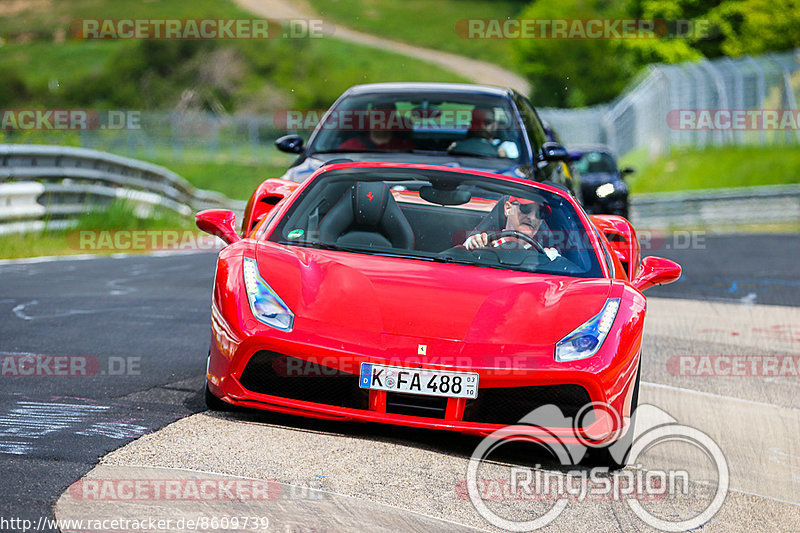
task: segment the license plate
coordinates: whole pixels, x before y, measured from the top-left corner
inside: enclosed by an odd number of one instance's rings
[[[458,372],[388,366],[366,363],[361,363],[359,386],[362,388],[442,397],[477,398],[479,375],[475,373]]]

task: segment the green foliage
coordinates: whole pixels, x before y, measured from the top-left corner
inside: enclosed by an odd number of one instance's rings
[[[9,65],[0,65],[0,101],[5,106],[11,106],[17,103],[26,101],[30,96],[30,92],[26,84],[22,75],[18,69]]]
[[[582,40],[553,40],[541,39],[521,40],[514,43],[518,67],[530,80],[533,86],[533,98],[536,105],[574,107],[605,102],[617,95],[634,77],[641,68],[651,63],[673,63],[727,55],[758,54],[800,46],[800,2],[796,0],[639,0],[565,0],[557,4],[544,0],[535,0],[523,11],[521,18],[541,19],[636,18],[655,21],[658,38],[648,39]]]
[[[632,53],[628,52],[621,40],[540,39],[517,39],[513,44],[521,71],[532,83],[532,100],[536,106],[577,107],[605,102],[617,95],[635,75],[638,66]],[[620,0],[615,3],[602,0],[565,0],[559,3],[536,1],[523,11],[519,18],[528,19],[550,19],[622,18],[625,14]]]
[[[727,55],[736,56],[747,54],[758,54],[800,46],[800,3],[796,0],[741,0],[736,2],[730,1],[723,2],[708,12],[708,16],[722,35],[721,52]]]

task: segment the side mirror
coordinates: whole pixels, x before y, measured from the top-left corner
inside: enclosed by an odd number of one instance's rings
[[[584,153],[581,151],[569,151],[569,160],[570,162],[574,162],[579,160],[583,157]]]
[[[290,153],[299,153],[303,151],[304,145],[303,139],[299,135],[293,134],[287,135],[278,138],[275,142],[276,146],[280,151]]]
[[[626,168],[620,169],[620,175],[624,176],[627,175],[633,174],[635,171],[633,168],[629,167],[624,167]]]
[[[229,245],[240,240],[240,238],[235,229],[235,215],[233,211],[222,209],[209,209],[197,213],[195,217],[197,227],[205,232],[219,237]]]
[[[555,142],[547,142],[543,144],[541,149],[542,159],[546,161],[569,161],[570,155],[566,148]]]
[[[681,266],[674,261],[664,258],[650,256],[644,258],[641,262],[640,268],[636,276],[632,281],[632,285],[639,290],[643,291],[651,286],[658,285],[668,284],[678,280],[681,274]]]

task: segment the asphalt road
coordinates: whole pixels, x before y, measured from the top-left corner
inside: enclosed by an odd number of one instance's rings
[[[52,506],[64,489],[91,469],[102,456],[136,438],[204,408],[199,394],[209,337],[209,297],[215,257],[210,253],[163,256],[0,264],[0,355],[3,359],[0,400],[0,463],[5,479],[0,488],[0,516],[22,518],[37,522],[42,517],[52,517]],[[797,261],[800,235],[741,236],[706,238],[691,245],[667,243],[645,253],[674,258],[684,266],[684,277],[673,285],[648,291],[652,297],[704,298],[711,302],[723,301],[796,306],[800,303]],[[720,326],[673,333],[668,327],[653,338],[652,351],[661,354],[727,353],[739,345],[741,350],[763,349],[763,343],[747,344],[740,335],[759,336],[748,329],[745,322],[727,323],[712,315],[701,317]],[[733,383],[724,380],[680,381],[659,364],[644,370],[645,381],[771,403],[775,385]],[[796,409],[796,382],[777,384],[788,392],[774,403]],[[381,429],[372,439],[395,435],[394,429]],[[447,438],[457,449],[444,452],[458,455],[459,439]],[[39,376],[28,376],[32,362]],[[797,347],[789,331],[789,346]]]
[[[109,451],[177,419],[205,408],[196,385],[204,370],[210,335],[209,298],[216,255],[206,253],[151,257],[137,257],[7,264],[0,266],[0,355],[2,362],[0,385],[0,464],[4,482],[0,484],[0,516],[37,520],[43,516],[52,517],[52,506],[60,493]],[[195,377],[190,386],[181,383]]]
[[[683,266],[683,274],[679,281],[664,287],[655,287],[648,290],[647,295],[657,297],[699,299],[719,301],[735,301],[759,304],[800,306],[800,234],[779,234],[728,236],[709,236],[699,232],[683,232],[670,236],[652,238],[643,249],[643,255],[655,255],[673,259]]]

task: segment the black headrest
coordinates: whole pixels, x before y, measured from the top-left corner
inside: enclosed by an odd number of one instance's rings
[[[377,225],[381,219],[385,211],[388,199],[391,194],[387,185],[382,182],[356,182],[353,192],[353,211],[356,224],[360,225],[373,226]]]
[[[414,236],[410,225],[395,201],[388,186],[383,182],[377,182],[356,182],[323,218],[319,225],[320,239],[324,242],[343,242],[353,244],[365,244],[371,246],[391,246],[396,248],[413,249]]]

